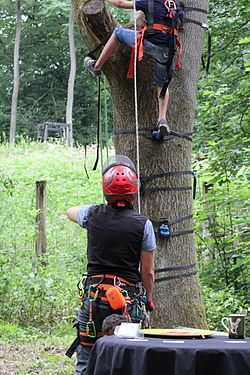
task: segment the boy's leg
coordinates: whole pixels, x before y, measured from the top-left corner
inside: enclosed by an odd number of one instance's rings
[[[158,131],[162,136],[166,136],[170,134],[170,129],[167,122],[166,118],[166,114],[168,106],[169,96],[169,90],[167,89],[164,99],[161,99],[160,96],[162,86],[157,86],[158,110],[159,108],[158,116],[157,127]]]
[[[110,38],[104,47],[98,59],[96,60],[95,60],[88,56],[84,59],[84,64],[87,69],[94,75],[96,76],[100,76],[101,74],[101,69],[102,67],[108,59],[116,50],[119,45],[119,43],[122,43],[131,47],[133,47],[133,46],[135,42],[135,34],[134,30],[131,30],[123,28],[117,27],[114,31]]]
[[[169,49],[167,47],[163,48],[160,46],[153,44],[145,39],[144,44],[144,52],[154,57],[155,59],[155,68],[154,72],[153,85],[157,87],[158,111],[158,116],[157,127],[158,131],[162,136],[169,135],[170,131],[166,118],[166,114],[168,106],[169,96],[169,91],[167,90],[166,94],[163,100],[159,98],[162,87],[166,80],[167,76],[167,65],[169,53]]]
[[[116,50],[119,44],[119,42],[116,37],[115,34],[116,33],[113,33],[104,47],[99,57],[95,63],[94,68],[95,66],[95,69],[101,70],[101,69],[104,64],[108,59]]]
[[[158,114],[158,118],[157,125],[158,131],[161,135],[166,136],[170,134],[170,129],[167,122],[166,118],[166,114],[168,106],[169,96],[169,90],[167,89],[164,99],[161,99],[160,96],[162,86],[157,86],[157,90],[158,106],[159,110]]]
[[[113,33],[104,47],[98,59],[96,60],[93,59],[89,56],[85,57],[84,61],[84,65],[89,71],[92,75],[97,76],[101,76],[101,69],[103,65],[107,60],[115,51],[119,45],[119,41],[115,38],[115,33]]]
[[[169,96],[169,91],[167,88],[166,94],[164,99],[160,99],[160,94],[162,87],[163,86],[157,86],[157,92],[158,104],[159,112],[158,117],[158,121],[162,119],[166,119],[166,114],[168,106]]]

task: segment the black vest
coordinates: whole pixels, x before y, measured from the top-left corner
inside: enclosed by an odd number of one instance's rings
[[[108,205],[100,204],[102,205],[93,206],[90,210],[87,226],[88,234],[88,244],[87,251],[88,263],[87,268],[89,277],[96,274],[111,274],[125,278],[128,282],[135,283],[140,281],[139,266],[142,241],[144,231],[144,227],[148,217],[143,216],[128,208],[119,208]]]

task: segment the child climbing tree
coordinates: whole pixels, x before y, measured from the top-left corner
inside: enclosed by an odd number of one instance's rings
[[[157,94],[151,84],[153,71],[153,59],[145,55],[143,59],[137,66],[136,74],[137,92],[137,100],[135,100],[135,89],[133,80],[126,78],[131,50],[128,46],[121,45],[101,68],[108,80],[112,97],[114,116],[114,139],[116,152],[130,157],[139,167],[142,184],[140,204],[142,213],[148,216],[154,223],[156,232],[162,232],[157,237],[158,249],[155,262],[156,284],[153,298],[156,308],[151,317],[151,323],[155,326],[171,327],[177,325],[201,328],[206,326],[204,310],[201,299],[196,267],[195,248],[192,230],[192,221],[193,177],[191,169],[192,133],[195,105],[195,100],[204,36],[204,31],[197,24],[184,22],[184,30],[180,35],[183,51],[181,69],[175,71],[169,87],[170,95],[167,118],[172,133],[157,141],[152,135],[158,114]],[[73,0],[77,24],[83,40],[91,51],[106,41],[119,22],[114,17],[102,1],[92,0]],[[204,23],[206,19],[207,0],[194,1],[186,0],[185,5],[185,16]],[[92,57],[97,59],[103,47],[99,47]],[[139,126],[139,137],[135,133],[136,122]],[[135,108],[138,108],[138,123],[135,119]],[[137,21],[138,29],[143,22],[140,17]],[[192,6],[204,10],[187,9]],[[132,24],[125,26],[132,28]]]

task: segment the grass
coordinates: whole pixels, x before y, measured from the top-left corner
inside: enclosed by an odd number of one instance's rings
[[[92,170],[96,155],[96,148],[88,147],[86,160],[84,148],[68,148],[59,143],[41,143],[20,141],[14,148],[4,144],[0,145],[0,269],[1,276],[0,291],[1,318],[0,327],[0,375],[15,374],[54,374],[73,374],[75,359],[70,359],[63,354],[75,338],[76,332],[71,326],[78,308],[77,289],[76,285],[86,267],[86,232],[76,224],[69,221],[66,215],[66,209],[72,206],[103,202],[100,165],[96,171]],[[47,252],[42,258],[37,257],[35,251],[36,230],[35,221],[37,213],[36,206],[36,184],[37,180],[46,180],[46,224]]]
[[[67,320],[74,316],[77,307],[76,298],[76,285],[86,267],[86,232],[76,224],[69,221],[66,215],[66,209],[72,206],[103,202],[101,183],[101,173],[99,167],[96,171],[92,170],[97,150],[89,148],[87,152],[86,166],[88,173],[88,177],[85,171],[85,150],[81,148],[68,148],[59,144],[38,143],[34,142],[28,144],[24,142],[11,149],[8,145],[0,145],[0,271],[3,276],[0,286],[0,302],[3,307],[1,313],[4,320],[17,322],[25,326],[55,325],[62,319]],[[37,180],[46,180],[46,224],[47,252],[42,258],[38,258],[35,253],[36,231],[35,221],[37,213],[36,206],[36,184]]]
[[[53,331],[43,331],[32,327],[28,328],[21,327],[15,324],[7,324],[1,321],[0,326],[0,335],[2,338],[0,342],[0,375],[24,375],[31,374],[52,375],[74,374],[75,356],[70,359],[64,354],[76,336],[74,330],[69,326],[65,326]]]

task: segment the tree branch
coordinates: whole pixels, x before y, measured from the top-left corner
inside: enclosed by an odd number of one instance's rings
[[[74,0],[74,7],[76,20],[80,34],[87,47],[91,50],[101,43],[113,30],[118,24],[117,20],[113,16],[110,11],[106,8],[102,0],[80,0],[81,5],[77,8],[77,2],[78,1]]]

